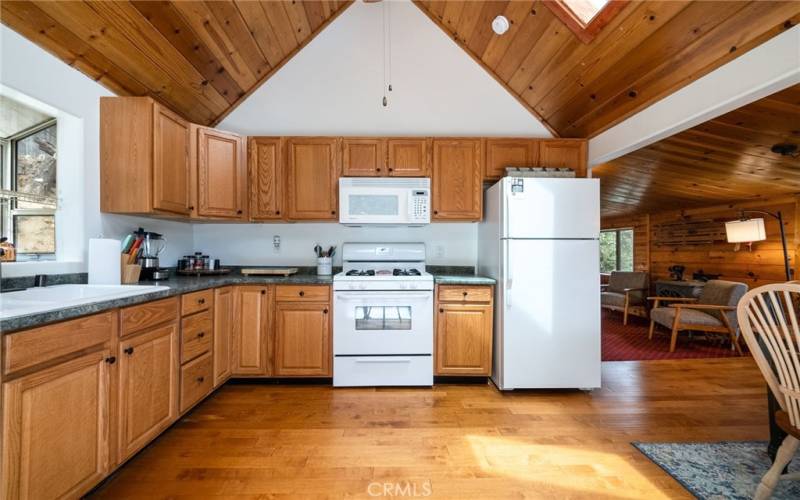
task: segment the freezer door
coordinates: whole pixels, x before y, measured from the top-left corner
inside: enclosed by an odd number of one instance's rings
[[[506,240],[504,245],[505,261],[502,312],[502,377],[493,377],[502,380],[502,389],[529,388],[594,388],[600,386],[600,326],[599,249],[597,240]]]
[[[600,228],[599,179],[524,178],[505,178],[503,202],[504,238],[599,238]]]

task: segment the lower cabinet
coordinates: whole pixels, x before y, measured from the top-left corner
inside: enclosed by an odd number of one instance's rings
[[[269,316],[270,302],[269,289],[265,286],[236,286],[234,294],[234,312],[235,318],[233,332],[233,360],[231,370],[233,375],[268,375]]]
[[[491,287],[478,287],[464,288],[449,286],[440,286],[438,290],[438,299],[436,327],[435,375],[473,376],[491,376],[492,360],[493,326],[493,308],[491,300]]]
[[[103,349],[33,373],[3,384],[3,398],[2,498],[78,498],[106,476],[110,468],[109,447],[109,368],[113,360],[109,349]]]
[[[325,377],[332,376],[332,344],[329,287],[311,287],[297,292],[297,299],[277,301],[275,309],[275,343],[274,376],[292,376]],[[295,294],[283,292],[279,286],[277,295],[284,298]],[[296,287],[282,287],[293,291]]]
[[[234,309],[234,298],[233,287],[222,287],[214,290],[214,324],[213,347],[213,387],[217,387],[231,376],[231,361],[234,319],[233,315]]]
[[[178,413],[179,338],[177,325],[173,323],[147,331],[128,339],[121,339],[119,349],[119,432],[118,436],[119,462],[123,461],[140,449],[176,420]]]

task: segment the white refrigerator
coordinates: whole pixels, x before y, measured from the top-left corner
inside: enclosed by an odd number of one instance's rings
[[[541,178],[520,178],[506,177],[487,190],[485,197],[485,218],[479,225],[478,272],[496,279],[495,319],[492,380],[500,390],[531,388],[569,388],[588,389],[601,387],[600,295],[599,286],[599,236],[600,230],[599,179]]]

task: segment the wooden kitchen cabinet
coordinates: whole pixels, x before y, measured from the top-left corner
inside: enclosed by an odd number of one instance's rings
[[[277,299],[275,311],[275,343],[274,376],[295,376],[327,377],[332,375],[332,344],[331,325],[330,286],[278,286],[276,293]]]
[[[151,214],[186,216],[190,215],[190,161],[189,157],[190,125],[184,119],[148,97],[101,97],[100,102],[100,137],[101,211],[110,213]]]
[[[484,180],[497,180],[504,177],[506,167],[532,167],[537,166],[539,151],[539,140],[522,138],[488,138],[485,143]]]
[[[236,286],[234,294],[234,312],[235,318],[233,332],[233,345],[231,374],[236,375],[269,375],[269,367],[268,363],[269,355],[269,331],[270,323],[269,318],[270,300],[269,289],[265,286]]]
[[[250,137],[248,150],[250,202],[249,200],[250,219],[255,221],[266,220],[280,220],[285,216],[284,209],[284,169],[283,140],[278,137]]]
[[[480,139],[433,139],[432,207],[432,220],[466,220],[477,221],[482,218],[482,151]]]
[[[341,171],[338,150],[338,139],[327,137],[294,137],[286,139],[287,157],[287,219],[296,221],[305,220],[333,221],[338,220],[338,179]]]
[[[194,168],[192,170],[192,198],[190,207],[193,217],[247,220],[248,198],[248,176],[245,152],[244,138],[238,135],[219,131],[206,127],[192,126],[193,134],[192,143],[196,146],[192,151]]]
[[[565,167],[574,169],[577,177],[586,177],[587,173],[587,141],[583,139],[557,139],[555,140],[541,140],[539,146],[539,157],[538,166],[545,167]]]
[[[109,435],[109,400],[111,353],[107,347],[21,377],[3,384],[2,499],[27,498],[79,498],[105,477],[110,468]]]
[[[213,387],[217,387],[226,381],[231,375],[231,361],[234,319],[234,297],[233,286],[214,289],[214,324],[213,347]]]
[[[119,345],[119,372],[118,458],[121,463],[142,448],[176,420],[178,412],[179,362],[179,334],[177,324],[173,322],[153,329],[121,341]]]
[[[466,287],[439,285],[437,293],[437,304],[435,352],[435,375],[490,376],[492,366],[493,322],[492,287]]]
[[[389,176],[410,177],[427,177],[430,175],[429,160],[429,140],[425,138],[389,138],[387,141],[387,152],[388,158],[386,172]]]
[[[381,138],[342,138],[342,175],[356,177],[381,176],[386,174],[386,140]]]

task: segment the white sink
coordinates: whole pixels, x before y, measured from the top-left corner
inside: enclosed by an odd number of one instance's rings
[[[31,288],[25,290],[0,294],[0,319],[5,319],[25,315],[46,312],[81,305],[161,291],[169,289],[165,286],[123,285],[93,285],[68,284],[45,287]]]

